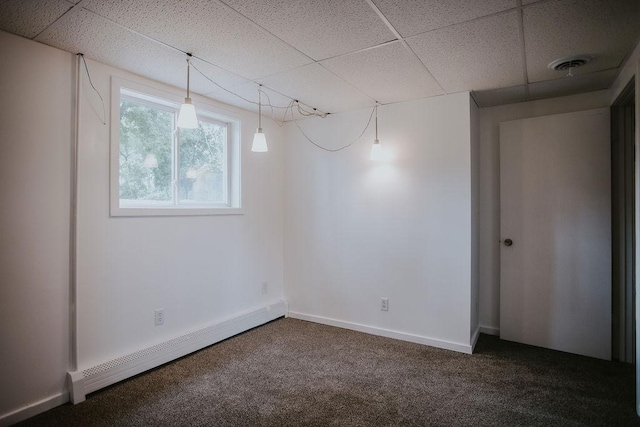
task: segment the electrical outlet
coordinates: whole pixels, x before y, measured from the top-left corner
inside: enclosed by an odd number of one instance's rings
[[[269,282],[265,281],[261,283],[262,294],[267,294],[268,292],[268,283]]]
[[[158,326],[163,325],[164,323],[164,309],[158,309],[156,310],[155,311],[155,325]]]
[[[387,298],[381,298],[381,310],[384,311],[388,311],[389,309],[389,299]]]

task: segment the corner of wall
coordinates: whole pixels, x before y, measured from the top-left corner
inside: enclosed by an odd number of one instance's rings
[[[634,75],[637,76],[640,71],[640,41],[633,51],[625,61],[623,66],[617,76],[610,89],[610,104],[613,104],[621,92]],[[636,80],[636,87],[638,86],[637,79]]]

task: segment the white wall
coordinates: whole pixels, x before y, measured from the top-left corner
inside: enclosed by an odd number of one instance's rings
[[[245,215],[180,217],[109,217],[109,126],[102,125],[95,111],[102,112],[99,101],[85,80],[82,101],[82,116],[80,132],[78,283],[79,295],[79,368],[85,368],[166,340],[197,328],[283,297],[283,230],[282,131],[272,120],[265,120],[264,126],[270,149],[269,153],[251,153],[250,148],[257,121],[257,115],[239,109],[209,101],[209,108],[242,121],[242,203]],[[105,65],[89,61],[93,82],[107,102],[110,95],[110,76],[139,81],[165,91],[176,91],[171,88]],[[154,310],[164,307],[165,323],[161,328],[154,325]],[[268,281],[269,294],[263,295],[261,291],[261,281]],[[193,95],[194,104],[202,106],[206,99]]]
[[[470,340],[471,244],[471,199],[470,108],[468,92],[390,105],[379,108],[379,138],[385,149],[392,153],[394,159],[382,164],[371,162],[368,157],[374,136],[372,127],[358,143],[339,153],[323,152],[306,141],[294,124],[285,125],[285,216],[285,284],[291,315],[382,334],[394,331],[402,334],[393,336],[446,347],[448,342],[469,349]],[[337,147],[356,138],[366,123],[371,109],[332,115],[325,119],[306,119],[299,125],[318,142],[328,147]],[[389,312],[380,311],[381,297],[389,297]]]
[[[101,124],[102,106],[83,73],[79,156],[78,281],[79,355],[80,369],[135,351],[283,297],[283,153],[282,130],[268,119],[263,123],[271,151],[262,155],[249,152],[258,115],[192,95],[196,107],[206,101],[215,110],[242,120],[242,203],[246,214],[238,216],[109,218],[109,126]],[[0,127],[3,146],[0,167],[5,205],[0,213],[2,237],[0,265],[4,275],[0,293],[0,361],[0,424],[20,419],[30,411],[7,415],[52,396],[49,406],[61,403],[66,397],[65,376],[70,367],[69,308],[69,227],[70,177],[75,55],[0,32],[0,50],[5,60],[0,67],[0,82],[5,106]],[[106,101],[105,110],[109,115],[110,79],[113,75],[183,94],[178,90],[87,59],[93,82]],[[165,308],[165,326],[154,327],[154,309]],[[261,281],[268,281],[268,295],[261,294]]]
[[[480,325],[483,331],[489,333],[497,333],[499,328],[500,292],[499,282],[500,272],[499,242],[500,238],[500,206],[499,177],[500,173],[499,154],[499,122],[585,110],[609,106],[610,93],[606,90],[570,96],[534,101],[480,109],[480,186],[479,215],[480,219],[479,250],[480,280]]]
[[[0,269],[2,276],[0,287],[0,423],[3,416],[28,404],[50,398],[61,399],[69,360],[69,274],[70,144],[72,132],[74,62],[72,55],[6,33],[0,32],[0,88],[3,100],[0,118],[0,183],[3,205],[0,211]]]

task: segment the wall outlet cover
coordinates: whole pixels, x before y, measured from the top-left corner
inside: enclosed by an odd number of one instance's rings
[[[164,323],[164,309],[158,309],[156,310],[155,311],[155,325],[158,326],[163,325]]]

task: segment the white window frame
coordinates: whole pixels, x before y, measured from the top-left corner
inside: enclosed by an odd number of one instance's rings
[[[226,164],[227,172],[224,176],[225,181],[226,203],[206,204],[185,201],[178,203],[180,197],[177,178],[173,180],[173,200],[167,204],[161,203],[153,206],[135,205],[120,205],[120,187],[119,183],[120,161],[120,106],[121,96],[155,108],[165,108],[170,111],[176,111],[180,107],[184,94],[169,92],[132,81],[113,76],[111,80],[110,174],[110,217],[165,216],[237,215],[245,213],[241,207],[240,168],[240,134],[241,124],[239,119],[230,117],[213,105],[199,99],[196,100],[198,118],[204,122],[227,125]],[[178,152],[173,155],[173,168],[172,175],[176,178],[179,168],[179,132],[175,132],[171,150],[178,147]]]

